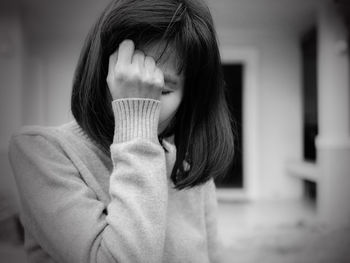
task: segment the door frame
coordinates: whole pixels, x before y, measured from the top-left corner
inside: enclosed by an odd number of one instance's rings
[[[217,195],[219,200],[233,200],[231,201],[255,200],[258,195],[258,190],[259,154],[259,143],[258,139],[259,123],[259,107],[258,103],[259,99],[258,80],[258,53],[255,48],[251,48],[232,46],[224,46],[220,48],[221,60],[223,64],[243,64],[242,89],[243,105],[242,107],[243,113],[242,117],[243,133],[243,187],[238,189],[232,188],[217,189]]]

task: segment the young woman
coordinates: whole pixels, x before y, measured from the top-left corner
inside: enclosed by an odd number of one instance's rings
[[[220,255],[215,212],[217,204],[213,178],[223,175],[233,156],[233,139],[228,111],[225,100],[219,53],[211,15],[204,3],[198,0],[113,0],[105,10],[89,34],[79,60],[73,84],[71,105],[74,121],[57,127],[25,127],[11,139],[9,154],[20,195],[21,217],[25,232],[25,246],[30,262],[219,262]]]

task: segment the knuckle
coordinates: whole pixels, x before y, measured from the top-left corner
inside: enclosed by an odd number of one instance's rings
[[[153,85],[152,80],[145,76],[143,76],[139,78],[139,81],[142,86],[149,87]]]
[[[133,69],[129,71],[127,76],[129,80],[141,81],[142,79],[142,77],[139,70],[137,68],[133,68]]]
[[[157,75],[155,77],[157,82],[162,88],[164,85],[164,78],[163,74],[160,70],[156,72],[159,74],[155,74]]]
[[[145,86],[150,87],[157,88],[162,87],[162,83],[161,79],[157,78],[155,75],[145,74],[143,74],[141,80],[142,82]]]
[[[148,63],[149,64],[151,65],[155,65],[155,59],[154,61],[153,57],[149,56],[146,56],[145,59]]]
[[[129,80],[135,78],[135,70],[131,69],[133,68],[125,67],[118,67],[117,69],[116,67],[114,74],[115,72],[116,79],[121,80]]]
[[[163,88],[164,84],[164,81],[160,78],[155,78],[153,81],[155,87],[159,89]]]

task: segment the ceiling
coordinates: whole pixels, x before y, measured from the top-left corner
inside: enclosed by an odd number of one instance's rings
[[[318,0],[207,0],[213,15],[216,26],[218,30],[224,30],[234,28],[274,29],[291,31],[296,33],[300,32],[315,21],[315,11]],[[16,3],[20,6],[24,27],[30,34],[35,35],[57,36],[71,34],[81,34],[85,35],[91,25],[109,1],[110,0],[63,0],[59,1],[53,0],[2,0],[11,3]]]

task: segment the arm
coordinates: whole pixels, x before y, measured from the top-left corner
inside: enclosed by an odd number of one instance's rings
[[[222,262],[221,254],[222,252],[221,241],[219,238],[218,229],[217,214],[218,206],[214,181],[211,179],[206,185],[206,192],[205,194],[206,198],[205,203],[206,201],[206,224],[208,240],[207,239],[208,245],[208,251],[210,262]]]
[[[25,227],[47,253],[57,262],[161,262],[165,232],[167,201],[167,184],[165,172],[165,161],[164,152],[157,139],[155,128],[159,111],[159,102],[151,100],[123,100],[112,102],[116,118],[119,118],[116,127],[119,134],[111,146],[111,156],[114,166],[110,179],[110,195],[111,201],[107,207],[97,199],[93,191],[84,182],[80,177],[78,171],[62,150],[44,136],[25,134],[13,136],[10,146],[10,158],[14,170],[22,207],[22,214]]]

